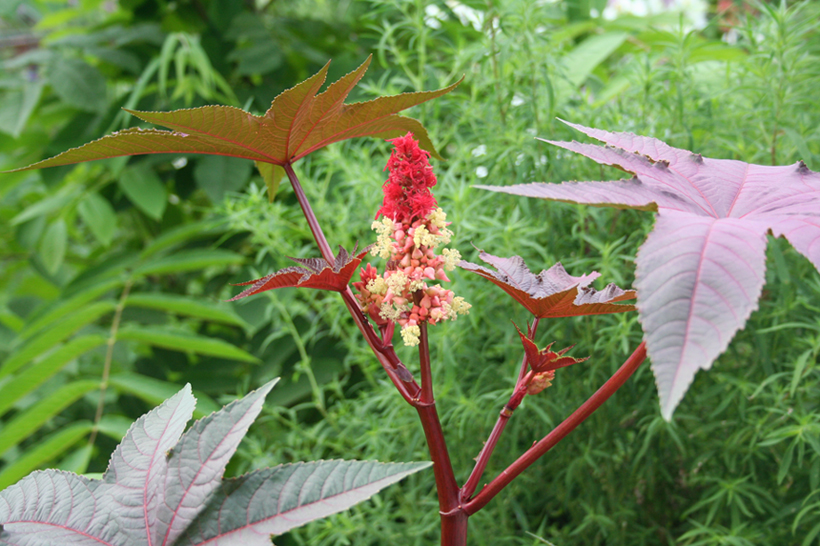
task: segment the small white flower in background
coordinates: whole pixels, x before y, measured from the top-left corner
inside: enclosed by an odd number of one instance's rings
[[[482,144],[473,149],[471,153],[473,157],[479,157],[485,155],[487,150],[486,145]]]
[[[594,19],[599,17],[600,15],[600,13],[598,9],[592,8],[590,10],[590,17]]]
[[[448,21],[448,15],[435,4],[430,4],[425,7],[425,24],[432,29],[437,29],[441,28],[441,21]]]
[[[534,128],[528,128],[524,131],[528,134],[532,136],[536,136],[537,134],[537,130]]]
[[[471,8],[456,0],[448,0],[444,3],[456,14],[463,26],[472,25],[476,31],[481,31],[483,27],[484,17],[484,12]]]
[[[483,166],[479,166],[478,168],[477,166],[475,173],[476,173],[476,177],[481,178],[485,178],[488,174],[488,170],[487,168]]]
[[[525,100],[523,96],[519,93],[515,93],[511,101],[511,106],[516,107],[524,104]]]
[[[173,167],[178,170],[183,168],[187,165],[188,161],[186,157],[179,157],[175,159],[174,159],[172,163]]]
[[[515,165],[518,166],[522,164],[525,158],[525,154],[521,153],[522,154],[518,154],[515,159]]]
[[[603,11],[602,17],[607,20],[613,20],[621,15],[628,14],[639,16],[669,12],[678,12],[682,13],[686,22],[685,26],[687,30],[704,28],[707,23],[706,15],[709,7],[707,0],[609,0],[606,7]]]

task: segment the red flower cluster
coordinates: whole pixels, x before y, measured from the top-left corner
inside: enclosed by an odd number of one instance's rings
[[[395,146],[387,165],[391,175],[383,186],[385,197],[377,216],[384,215],[382,219],[374,222],[372,227],[378,234],[377,243],[372,246],[371,253],[388,260],[386,271],[381,274],[370,265],[360,271],[361,281],[353,283],[362,308],[379,327],[396,322],[401,328],[401,334],[406,345],[418,345],[421,323],[435,324],[445,320],[454,320],[460,314],[466,314],[471,306],[451,291],[436,285],[428,286],[427,281],[449,281],[445,271],[452,271],[460,259],[458,251],[444,248],[439,255],[435,251],[440,245],[449,243],[452,233],[447,227],[446,214],[439,208],[430,190],[437,182],[428,161],[429,154],[418,147],[418,142],[409,134],[391,141]]]
[[[430,190],[438,182],[428,161],[429,152],[420,149],[412,134],[408,133],[404,136],[390,140],[394,148],[386,166],[390,173],[383,187],[385,196],[383,203],[376,216],[383,215],[387,218],[400,222],[410,221],[427,216],[438,204]]]

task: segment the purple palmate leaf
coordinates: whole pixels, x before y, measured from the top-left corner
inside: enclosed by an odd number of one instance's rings
[[[708,369],[755,309],[764,281],[766,233],[784,237],[820,270],[820,174],[810,171],[802,162],[789,166],[760,166],[733,160],[710,159],[666,144],[658,140],[629,133],[614,133],[568,124],[578,130],[606,143],[605,147],[574,142],[548,142],[586,156],[602,164],[613,165],[635,175],[632,179],[609,182],[567,182],[560,184],[535,183],[508,187],[476,186],[488,190],[568,202],[658,211],[655,227],[638,252],[635,286],[638,290],[637,305],[658,387],[663,417],[669,419],[699,369]]]
[[[270,534],[280,533],[352,506],[392,483],[426,467],[429,463],[382,464],[377,462],[325,461],[292,464],[258,471],[230,480],[222,480],[225,467],[261,408],[265,396],[275,384],[275,380],[194,424],[177,443],[196,405],[189,386],[138,420],[130,429],[111,459],[111,464],[101,480],[92,480],[67,472],[51,470],[35,472],[0,493],[0,546],[157,546],[214,544],[231,545],[270,544]]]

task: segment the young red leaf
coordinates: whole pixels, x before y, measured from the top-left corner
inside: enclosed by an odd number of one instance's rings
[[[209,106],[165,112],[146,112],[128,111],[142,120],[172,129],[168,131],[152,129],[126,129],[18,170],[56,166],[120,156],[159,153],[196,153],[239,157],[280,166],[291,163],[331,143],[360,136],[370,136],[387,139],[400,136],[409,131],[416,135],[422,148],[440,158],[423,126],[416,120],[400,116],[395,113],[445,94],[454,89],[461,81],[439,90],[382,97],[366,102],[345,105],[344,100],[363,76],[370,62],[370,56],[360,67],[328,86],[327,90],[317,95],[325,80],[329,63],[313,76],[276,97],[265,115],[256,116],[235,107],[223,106]]]
[[[535,342],[524,333],[515,325],[523,344],[527,360],[533,372],[537,374],[555,370],[588,360],[589,356],[581,359],[569,356],[564,356],[573,346],[568,347],[556,352],[550,349],[555,342],[549,344],[546,348],[539,350]]]
[[[236,284],[235,286],[253,285],[229,300],[233,301],[273,289],[289,287],[302,287],[341,292],[345,290],[356,269],[371,247],[369,246],[358,253],[355,245],[352,254],[348,252],[340,246],[333,265],[320,258],[303,259],[295,258],[289,258],[305,267],[294,266],[283,269],[259,279]]]
[[[600,275],[596,272],[576,277],[569,275],[560,262],[536,275],[529,270],[520,256],[514,256],[510,258],[497,257],[480,250],[479,258],[495,267],[497,271],[465,261],[459,263],[460,267],[478,274],[499,286],[538,318],[549,318],[616,313],[635,310],[633,305],[615,303],[636,298],[634,290],[623,290],[611,283],[602,291],[598,291],[588,285]]]
[[[659,391],[663,417],[669,419],[699,369],[708,369],[755,309],[764,281],[766,233],[784,237],[820,270],[820,174],[810,171],[802,162],[789,166],[760,166],[733,160],[712,159],[670,146],[658,140],[629,133],[614,133],[568,124],[578,130],[609,145],[604,147],[574,142],[548,142],[586,156],[602,164],[613,165],[635,175],[632,179],[613,182],[567,182],[560,184],[535,183],[504,188],[478,186],[488,190],[568,202],[658,211],[655,227],[638,252],[636,273],[637,305]]]

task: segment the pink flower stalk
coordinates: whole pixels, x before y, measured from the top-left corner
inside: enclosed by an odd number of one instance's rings
[[[370,252],[388,260],[386,271],[381,275],[369,265],[360,272],[361,282],[353,283],[358,292],[357,297],[363,309],[377,325],[382,326],[391,321],[399,324],[405,344],[410,346],[419,344],[420,323],[435,324],[443,320],[454,320],[458,314],[466,314],[471,306],[451,291],[436,285],[428,286],[427,281],[449,281],[445,271],[452,271],[460,259],[458,251],[444,248],[439,256],[434,250],[440,245],[449,243],[452,233],[447,227],[446,215],[441,208],[436,208],[437,203],[430,190],[437,182],[428,160],[429,154],[418,147],[418,142],[409,134],[391,141],[395,147],[387,165],[390,174],[383,188],[385,196],[382,206],[376,216],[383,218],[374,222],[372,227],[378,234],[378,240]]]

